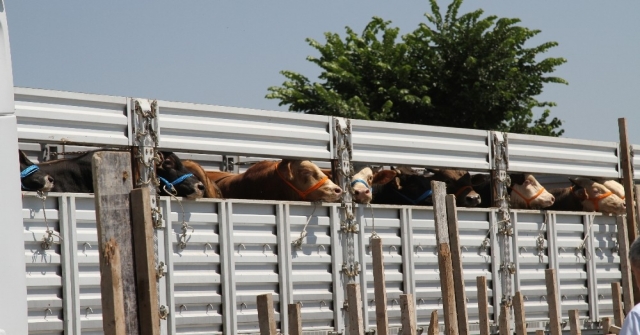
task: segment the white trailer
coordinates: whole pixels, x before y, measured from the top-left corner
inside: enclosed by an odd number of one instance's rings
[[[305,334],[345,334],[345,283],[360,283],[365,330],[376,329],[369,238],[373,230],[384,239],[389,318],[392,327],[400,327],[399,294],[412,293],[416,300],[419,326],[426,327],[431,310],[442,310],[432,207],[414,206],[351,206],[350,202],[321,205],[301,202],[202,199],[194,201],[161,197],[159,204],[164,220],[156,230],[156,264],[164,264],[163,276],[159,280],[159,310],[169,312],[161,323],[162,334],[232,334],[257,332],[256,294],[273,293],[281,333],[287,334],[287,303],[301,302]],[[0,149],[7,162],[0,167],[6,236],[0,246],[5,271],[0,284],[0,327],[9,334],[102,334],[99,263],[93,194],[49,194],[44,201],[34,193],[19,192],[17,151],[18,145],[38,161],[43,148],[72,151],[87,147],[131,147],[136,145],[135,98],[107,96],[12,87],[6,15],[0,9],[0,115],[0,130],[5,143]],[[485,172],[497,170],[496,145],[505,145],[509,172],[621,178],[619,143],[505,134],[487,131],[340,119],[332,117],[164,101],[157,101],[159,148],[187,154],[213,167],[219,163],[229,167],[229,157],[306,158],[326,164],[333,160],[349,164],[383,164],[459,168]],[[458,209],[471,331],[477,331],[475,277],[487,276],[493,323],[498,324],[499,304],[519,290],[524,296],[529,329],[544,329],[548,321],[544,269],[557,269],[563,320],[568,320],[568,309],[578,309],[584,329],[596,329],[602,318],[613,315],[610,283],[621,279],[617,226],[625,224],[625,218],[592,213],[510,210],[512,233],[505,233],[501,209]],[[41,244],[48,226],[63,238],[47,249]],[[293,243],[305,229],[307,233],[299,248]]]

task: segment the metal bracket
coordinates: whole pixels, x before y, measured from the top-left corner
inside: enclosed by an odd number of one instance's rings
[[[166,320],[169,314],[169,310],[168,309],[165,305],[161,305],[159,308],[160,319],[165,320]]]
[[[161,261],[158,265],[156,271],[156,277],[158,280],[165,276],[165,272],[166,274],[164,267],[165,267],[165,263]]]

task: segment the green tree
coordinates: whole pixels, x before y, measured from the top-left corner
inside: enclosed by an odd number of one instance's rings
[[[319,52],[320,56],[306,58],[322,69],[318,82],[312,82],[302,74],[290,71],[281,72],[287,79],[282,86],[268,87],[267,99],[280,99],[280,105],[289,105],[290,111],[364,119],[468,128],[489,129],[521,133],[555,136],[563,135],[562,122],[555,117],[549,122],[550,112],[547,108],[539,119],[534,120],[533,109],[556,106],[553,102],[538,101],[535,97],[542,93],[544,83],[568,83],[563,79],[547,75],[567,61],[563,58],[548,58],[538,61],[539,55],[556,46],[557,42],[548,42],[532,48],[526,48],[524,43],[541,32],[516,25],[521,20],[489,16],[482,18],[482,9],[458,16],[458,12],[463,0],[453,0],[443,18],[436,0],[430,0],[431,12],[426,14],[427,22],[421,24],[412,32],[399,37],[399,28],[391,27],[391,23],[375,16],[360,35],[347,26],[344,40],[336,33],[325,33],[326,43],[322,44],[312,39],[307,39],[308,43]]]

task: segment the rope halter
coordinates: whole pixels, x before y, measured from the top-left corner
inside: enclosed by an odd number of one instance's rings
[[[610,191],[608,192],[592,198],[585,199],[592,202],[594,206],[595,211],[598,212],[599,210],[599,202],[604,199],[614,194]]]
[[[177,189],[176,191],[175,187],[183,182],[187,179],[194,176],[193,174],[189,173],[178,178],[172,182],[170,182],[164,178],[162,177],[158,177],[161,182],[163,185],[163,189],[169,194],[177,194]],[[171,191],[166,190],[168,186]]]
[[[412,199],[398,191],[397,189],[393,189],[396,193],[413,205],[417,205],[421,202],[428,198],[428,197],[432,195],[433,191],[430,189],[426,191],[416,199]]]
[[[369,190],[372,190],[371,186],[364,180],[362,179],[356,179],[352,181],[350,185],[352,186],[350,187],[354,187],[357,183],[361,183],[366,186]]]
[[[329,178],[330,177],[326,176],[306,190],[304,191],[299,190],[299,189],[287,180],[284,177],[280,172],[278,168],[279,168],[279,166],[280,162],[278,162],[275,167],[276,172],[279,177],[292,189],[300,196],[303,201],[306,201],[306,197],[311,193],[316,190],[320,188]]]
[[[39,168],[36,164],[29,166],[20,172],[20,176],[21,180],[25,178],[38,171],[39,171]],[[29,190],[28,188],[23,185],[21,181],[21,185],[23,189]]]
[[[530,198],[526,198],[523,194],[519,192],[514,188],[512,188],[513,193],[514,192],[525,201],[527,207],[530,207],[530,203],[541,195],[545,190],[545,188],[544,187],[540,187],[542,188],[535,194],[531,197]]]

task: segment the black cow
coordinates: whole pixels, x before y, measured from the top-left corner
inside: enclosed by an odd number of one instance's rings
[[[38,165],[41,171],[53,176],[55,182],[51,192],[94,193],[91,161],[94,153],[106,150],[95,150],[86,153],[74,158],[57,160],[45,162]],[[160,189],[163,194],[168,195],[167,192],[171,192],[175,195],[190,198],[201,198],[204,190],[204,185],[185,168],[178,157],[174,154],[170,152],[161,153],[162,161],[157,167],[157,174],[161,182]]]
[[[29,160],[25,153],[19,150],[20,171],[21,185],[23,191],[36,191],[49,192],[54,186],[54,178],[50,175],[43,171],[35,164]]]

